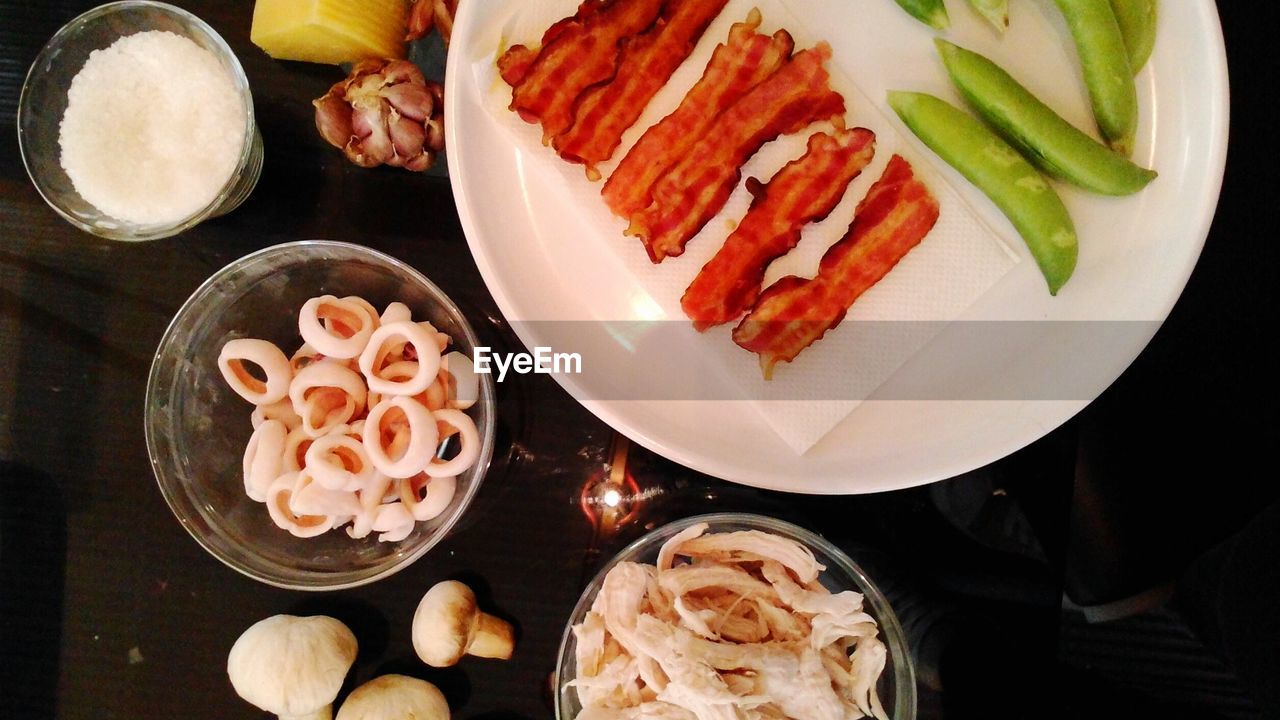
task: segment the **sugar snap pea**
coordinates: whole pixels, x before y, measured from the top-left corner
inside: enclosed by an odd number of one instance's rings
[[[1056,295],[1073,273],[1078,255],[1078,242],[1073,223],[1062,201],[1046,179],[1016,150],[975,118],[942,100],[927,94],[891,91],[888,97],[889,104],[915,135],[989,197],[1009,219],[1025,241],[1047,282],[1051,294]]]
[[[915,18],[937,30],[946,30],[951,23],[943,0],[895,0],[899,6]]]
[[[1094,113],[1100,132],[1111,148],[1127,157],[1132,154],[1138,119],[1136,89],[1126,47],[1109,0],[1055,0],[1070,29],[1080,58]]]
[[[969,0],[970,5],[999,31],[1003,33],[1009,26],[1009,15],[1008,0]]]
[[[1155,44],[1157,21],[1157,0],[1110,0],[1115,15],[1124,40],[1130,61],[1131,69],[1135,75],[1146,65]]]
[[[1141,167],[1113,152],[1067,122],[988,58],[938,38],[936,43],[945,65],[954,83],[971,106],[1035,165],[1047,173],[1092,191],[1108,195],[1128,195],[1141,190],[1156,177],[1156,173]]]

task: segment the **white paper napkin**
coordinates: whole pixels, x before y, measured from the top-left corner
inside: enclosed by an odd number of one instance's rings
[[[798,455],[806,452],[927,343],[1006,274],[1020,259],[931,167],[932,157],[923,157],[906,142],[896,126],[856,85],[857,69],[837,53],[829,65],[833,87],[847,99],[846,125],[870,128],[877,136],[876,158],[852,184],[841,203],[825,221],[807,227],[798,247],[769,267],[764,286],[785,275],[813,276],[824,251],[847,231],[856,206],[883,171],[892,154],[903,154],[941,203],[938,225],[897,267],[853,305],[844,322],[790,363],[777,365],[772,382],[762,378],[756,356],[731,342],[732,324],[713,329],[698,338],[710,361],[742,388],[745,399]],[[541,146],[541,127],[525,123],[509,110],[510,88],[498,78],[493,59],[510,43],[538,44],[545,28],[576,10],[578,0],[526,0],[511,3],[488,17],[493,26],[481,35],[493,38],[494,56],[478,62],[476,73],[487,110],[509,133],[521,155],[561,186],[587,227],[610,241],[632,283],[650,297],[657,312],[644,319],[684,319],[679,298],[747,210],[751,198],[741,183],[720,215],[691,240],[684,255],[653,266],[638,239],[622,237],[627,223],[611,214],[599,195],[602,184],[588,181],[582,168],[559,160],[552,149]],[[606,178],[644,131],[671,112],[700,77],[715,47],[727,38],[730,25],[743,20],[754,6],[762,11],[764,34],[785,27],[795,38],[797,51],[815,45],[822,37],[821,18],[806,3],[786,0],[731,0],[694,51],[627,134],[612,161],[599,167]],[[768,144],[743,169],[743,176],[768,180],[781,166],[804,153],[808,136],[831,126],[821,123]],[[563,252],[572,254],[582,239],[566,237]]]

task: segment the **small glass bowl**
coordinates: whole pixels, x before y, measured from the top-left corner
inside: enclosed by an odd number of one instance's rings
[[[274,525],[265,506],[248,498],[243,487],[242,458],[252,431],[250,417],[253,407],[231,390],[221,375],[216,360],[225,341],[249,336],[270,341],[289,354],[300,346],[297,313],[306,300],[317,295],[361,296],[380,309],[396,300],[409,306],[416,320],[427,320],[452,338],[453,348],[471,357],[478,338],[455,304],[422,274],[394,258],[360,246],[328,241],[304,241],[275,246],[238,259],[209,278],[182,306],[162,338],[150,371],[146,396],[145,429],[148,452],[160,490],[179,521],[200,545],[229,567],[270,585],[299,590],[332,590],[362,585],[391,575],[421,557],[446,536],[473,499],[488,468],[493,451],[496,413],[494,388],[490,376],[480,375],[479,401],[468,411],[480,432],[481,446],[477,463],[457,478],[456,494],[447,511],[431,521],[421,522],[407,538],[397,543],[380,543],[374,534],[357,541],[338,528],[315,538],[299,539]]]
[[[868,613],[876,619],[881,637],[888,650],[886,666],[879,679],[876,690],[890,720],[914,720],[916,716],[916,691],[914,670],[903,630],[886,598],[861,568],[839,549],[818,535],[792,524],[763,516],[740,513],[719,513],[686,518],[659,527],[624,548],[601,570],[584,590],[564,630],[555,673],[555,715],[560,720],[574,720],[581,710],[576,691],[568,683],[576,676],[575,639],[572,628],[583,621],[610,570],[620,562],[654,563],[662,545],[673,536],[691,526],[706,522],[709,526],[707,533],[759,530],[795,540],[810,549],[819,563],[827,567],[818,580],[833,593],[851,589],[863,594]]]
[[[104,238],[127,241],[152,240],[174,235],[210,218],[230,212],[248,197],[258,182],[263,162],[263,143],[254,118],[252,95],[242,66],[222,37],[202,20],[187,11],[163,3],[146,0],[126,0],[96,7],[64,25],[46,44],[30,68],[20,96],[17,121],[20,150],[28,174],[45,201],[64,218],[82,230]],[[214,199],[200,211],[175,223],[142,225],[123,221],[105,214],[82,198],[61,165],[60,126],[68,104],[68,90],[92,52],[108,47],[119,38],[150,30],[168,31],[188,38],[215,55],[229,71],[245,105],[244,141],[237,167]]]

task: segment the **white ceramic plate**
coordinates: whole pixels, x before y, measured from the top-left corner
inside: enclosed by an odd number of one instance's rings
[[[1039,321],[1010,336],[1015,342],[974,347],[971,334],[948,328],[806,454],[797,456],[754,412],[744,412],[742,402],[607,400],[577,375],[556,376],[569,392],[605,422],[652,450],[705,473],[753,486],[797,492],[839,494],[884,491],[947,478],[990,463],[1036,440],[1070,418],[1114,381],[1144,347],[1177,300],[1204,245],[1221,186],[1228,132],[1228,82],[1222,33],[1212,0],[1163,2],[1155,54],[1137,80],[1142,118],[1135,160],[1161,172],[1158,180],[1137,196],[1112,200],[1061,187],[1083,243],[1076,276],[1056,299],[1049,296],[1033,262],[1022,262],[963,316],[962,321]],[[505,5],[502,0],[462,3],[454,31],[446,83],[446,125],[453,188],[464,230],[486,282],[504,316],[513,321],[645,319],[645,294],[609,269],[616,265],[594,250],[564,254],[552,240],[578,230],[575,208],[564,188],[535,180],[534,163],[559,162],[550,151],[535,155],[518,150],[482,104],[490,88],[479,87],[477,63],[493,62],[499,49],[481,43]],[[813,27],[828,28],[835,61],[872,98],[883,100],[886,89],[924,90],[960,103],[935,55],[930,30],[907,17],[891,0],[791,0],[789,10]],[[1013,2],[1012,29],[1001,39],[961,2],[949,3],[953,24],[947,39],[990,56],[1079,127],[1093,126],[1073,46],[1052,2]],[[1073,377],[1069,399],[985,399],[899,400],[942,378],[957,385],[956,398],[1008,398],[1007,387],[1014,378],[1033,384],[1038,377]],[[1010,226],[984,197],[924,149],[920,150],[994,228],[1008,236]],[[600,323],[580,323],[581,347],[610,347],[601,357],[628,358],[630,369],[646,366]],[[536,324],[514,323],[523,343],[531,347],[550,344]],[[560,3],[571,14],[577,0],[541,0]]]

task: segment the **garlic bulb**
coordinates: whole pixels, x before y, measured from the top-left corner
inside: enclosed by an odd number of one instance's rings
[[[357,64],[347,79],[334,85],[325,96],[315,101],[317,129],[326,141],[343,150],[349,160],[362,168],[385,164],[418,172],[429,169],[444,146],[443,107],[443,89],[439,84],[426,80],[420,70],[410,61],[370,59]]]

